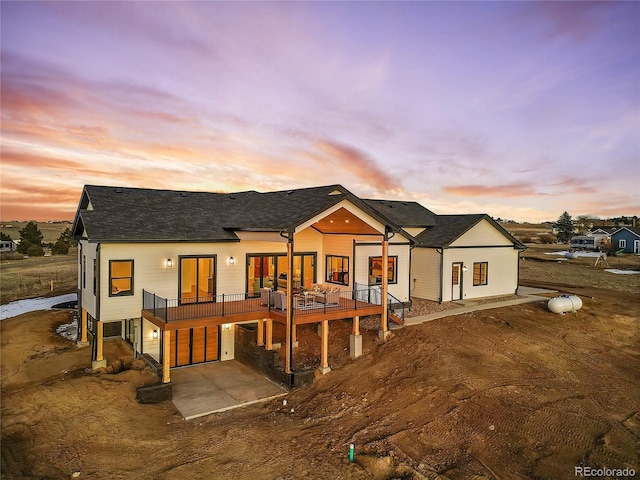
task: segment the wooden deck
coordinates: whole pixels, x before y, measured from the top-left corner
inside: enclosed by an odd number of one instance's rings
[[[270,318],[280,323],[286,323],[286,311],[263,305],[260,298],[249,298],[251,299],[220,302],[215,302],[195,304],[187,304],[159,309],[155,311],[143,309],[142,316],[164,330],[172,330],[250,321],[265,318]],[[334,320],[376,314],[382,314],[384,306],[372,304],[362,301],[340,298],[338,302],[327,304],[316,302],[306,302],[294,298],[294,312],[293,317],[295,325],[321,322],[325,320]]]

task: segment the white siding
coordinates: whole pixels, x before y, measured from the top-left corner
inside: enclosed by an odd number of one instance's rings
[[[478,298],[499,295],[514,294],[517,287],[518,275],[518,250],[511,245],[507,247],[485,248],[444,249],[443,296],[443,301],[451,301],[451,286],[452,264],[461,261],[468,271],[462,273],[462,299]],[[473,266],[474,262],[487,262],[487,285],[473,286]]]
[[[146,319],[142,319],[142,335],[138,331],[138,335],[142,338],[143,352],[148,354],[157,361],[160,362],[160,351],[161,333],[157,327]],[[158,330],[158,339],[153,339],[153,331]]]
[[[483,219],[477,224],[453,242],[451,243],[450,247],[466,246],[508,245],[512,245],[514,244],[498,230],[487,220]]]
[[[81,239],[79,251],[79,267],[78,284],[81,291],[81,304],[88,314],[95,318],[98,318],[96,307],[96,297],[93,292],[94,273],[93,268],[97,253],[97,245]],[[86,264],[86,272],[82,271]]]
[[[435,249],[429,248],[416,248],[412,251],[411,264],[412,262],[411,278],[412,286],[411,296],[436,301],[440,301],[440,266],[441,256]]]
[[[235,328],[233,325],[223,324],[220,331],[220,360],[223,361],[230,360],[234,359],[234,336]]]
[[[397,265],[397,284],[389,284],[389,293],[401,301],[409,301],[409,255],[410,249],[409,245],[395,245],[390,243],[388,250],[388,256],[398,256]],[[378,256],[382,255],[382,245],[360,245],[356,244],[356,250],[355,269],[353,269],[354,280],[358,283],[364,285],[368,285],[369,277],[369,257]]]
[[[416,236],[425,230],[425,228],[414,228],[406,227],[408,228],[403,228],[406,232],[415,237]]]

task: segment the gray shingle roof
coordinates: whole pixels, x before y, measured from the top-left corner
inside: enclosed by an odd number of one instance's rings
[[[463,234],[469,230],[479,222],[484,219],[488,221],[516,246],[522,245],[515,238],[486,214],[468,214],[466,215],[436,215],[435,222],[435,226],[427,229],[416,236],[418,247],[447,247]]]
[[[191,192],[87,185],[84,189],[74,223],[73,234],[79,237],[85,229],[90,239],[96,241],[123,241],[146,242],[177,241],[238,241],[233,230],[262,230],[275,231],[290,230],[339,202],[346,199],[366,211],[384,224],[396,230],[401,228],[340,185],[335,185],[262,193],[251,191],[232,193]],[[90,203],[92,210],[87,209]]]
[[[390,218],[396,223],[404,228],[415,228],[435,226],[435,214],[417,202],[407,201],[398,201],[382,200],[366,199],[365,202],[382,214]]]

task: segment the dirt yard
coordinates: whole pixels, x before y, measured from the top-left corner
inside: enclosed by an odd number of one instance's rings
[[[640,299],[637,275],[614,275],[592,267],[593,263],[560,261],[522,260],[521,283],[547,286],[582,296],[584,307],[575,314],[551,314],[543,302],[456,316],[394,331],[390,340],[381,345],[373,330],[364,330],[364,356],[352,362],[348,357],[348,321],[331,327],[330,374],[318,378],[312,386],[288,394],[286,406],[280,399],[185,422],[170,402],[157,405],[136,404],[134,388],[153,380],[148,370],[134,368],[115,374],[89,372],[89,348],[79,348],[54,333],[57,325],[70,322],[69,312],[39,312],[1,321],[2,478],[185,479],[209,478],[322,479],[545,479],[574,478],[575,466],[640,469]],[[295,361],[313,366],[319,354],[319,339],[312,326],[299,329],[300,348]],[[107,342],[106,355],[111,361],[121,357],[130,366],[130,350],[120,342]],[[355,444],[355,462],[348,462],[349,443]]]

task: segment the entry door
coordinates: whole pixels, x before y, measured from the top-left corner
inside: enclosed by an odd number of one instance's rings
[[[638,254],[639,252],[640,254],[640,240],[634,240],[634,253]]]
[[[452,263],[452,280],[451,284],[452,292],[452,301],[459,300],[462,298],[462,263]]]

